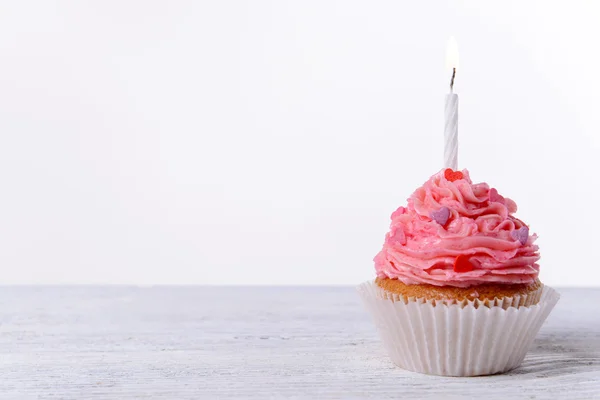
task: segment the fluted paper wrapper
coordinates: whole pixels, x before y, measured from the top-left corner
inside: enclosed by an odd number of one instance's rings
[[[386,292],[370,280],[360,285],[358,290],[368,310],[372,315],[386,350],[394,363],[404,369],[427,374],[449,376],[477,376],[506,372],[520,365],[540,328],[560,297],[556,291],[547,286],[527,296],[517,296],[484,304],[470,301],[451,304],[415,298],[403,298]]]

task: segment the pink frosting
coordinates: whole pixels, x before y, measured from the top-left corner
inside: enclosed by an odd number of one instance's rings
[[[442,286],[466,287],[487,283],[531,283],[537,279],[539,268],[537,262],[540,258],[537,245],[533,244],[537,236],[530,235],[524,223],[512,215],[517,209],[515,202],[500,195],[486,183],[472,184],[467,170],[462,170],[463,178],[452,182],[446,179],[443,170],[433,176],[408,199],[408,206],[398,208],[391,216],[390,231],[386,234],[384,246],[374,259],[377,276],[381,278],[396,278],[407,284],[429,284]],[[473,270],[463,272],[454,266],[456,258],[461,255],[466,257]],[[432,213],[437,212],[446,206],[451,214],[443,227],[443,218],[432,219]]]

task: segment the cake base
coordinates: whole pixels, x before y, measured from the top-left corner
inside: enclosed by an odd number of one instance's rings
[[[447,286],[438,286],[427,284],[408,285],[396,279],[382,278],[378,278],[374,281],[379,287],[392,294],[397,295],[401,298],[415,298],[419,299],[445,301],[452,303],[457,303],[478,301],[487,304],[496,300],[518,297],[525,299],[529,298],[528,304],[518,304],[521,305],[531,305],[536,304],[539,300],[539,296],[535,296],[536,292],[540,292],[544,285],[538,280],[532,283],[526,284],[502,284],[492,283],[473,286],[466,288],[462,288]]]

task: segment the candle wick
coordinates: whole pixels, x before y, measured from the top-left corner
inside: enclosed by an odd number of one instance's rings
[[[451,93],[453,92],[454,80],[455,80],[456,72],[456,68],[453,68],[453,71],[451,79],[450,86]]]

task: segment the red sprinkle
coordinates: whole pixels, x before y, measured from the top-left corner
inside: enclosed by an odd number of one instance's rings
[[[454,262],[453,269],[456,272],[468,272],[473,270],[474,268],[473,264],[471,263],[470,258],[468,255],[461,255],[457,256]]]
[[[454,171],[453,170],[449,168],[444,171],[444,175],[447,180],[451,182],[465,178],[464,177],[461,171]]]

